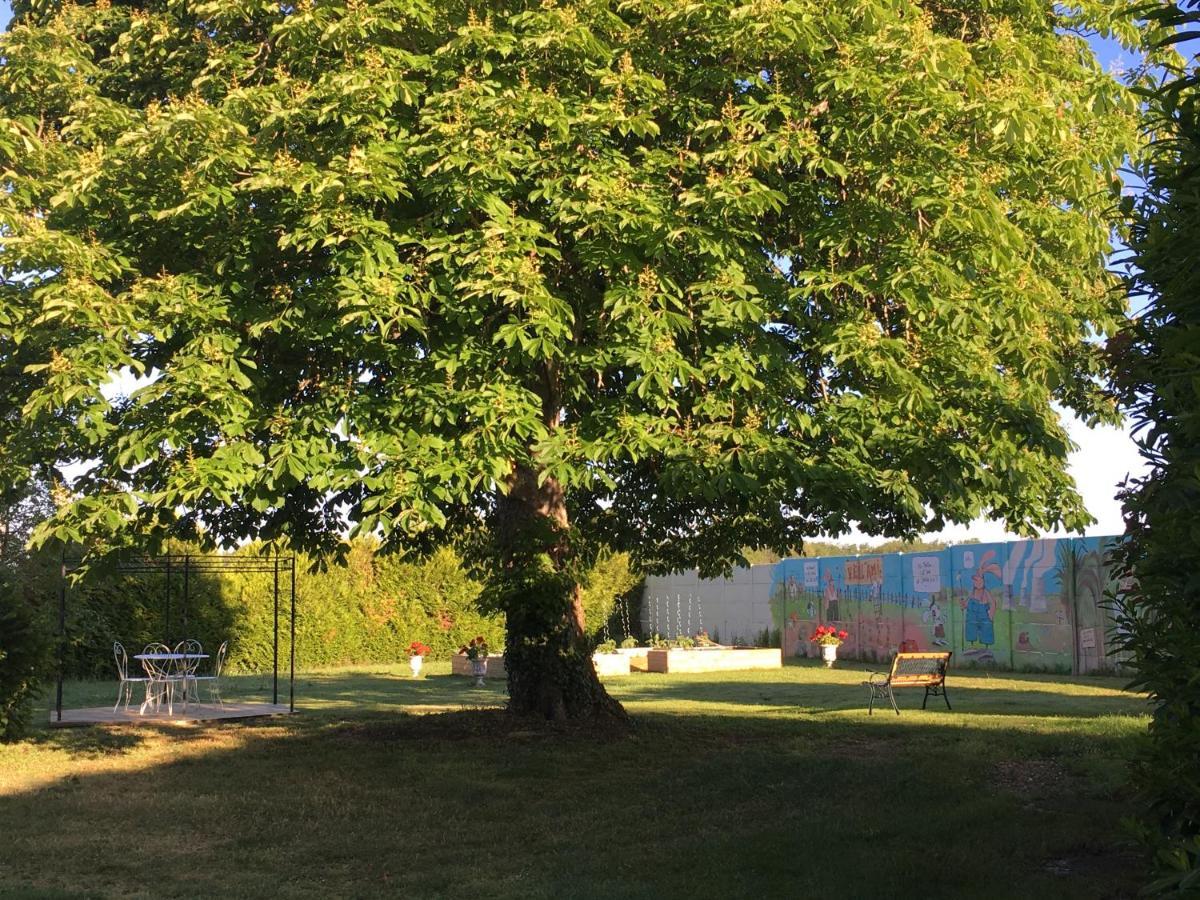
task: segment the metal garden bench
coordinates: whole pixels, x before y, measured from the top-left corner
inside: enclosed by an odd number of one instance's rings
[[[945,677],[952,652],[919,652],[915,653],[898,653],[894,658],[890,673],[873,673],[862,684],[870,689],[870,698],[868,712],[872,714],[874,701],[887,699],[898,716],[899,711],[893,692],[895,688],[924,687],[925,693],[922,709],[926,707],[929,696],[941,695],[946,702],[947,708],[951,709],[945,687]]]

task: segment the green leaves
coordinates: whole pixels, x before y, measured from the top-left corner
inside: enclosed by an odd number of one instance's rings
[[[1154,711],[1149,739],[1133,769],[1140,789],[1142,838],[1153,857],[1155,875],[1144,894],[1189,897],[1200,885],[1200,784],[1194,776],[1200,739],[1200,580],[1196,576],[1200,544],[1195,510],[1200,498],[1200,352],[1200,275],[1192,261],[1200,229],[1198,194],[1200,74],[1192,67],[1170,66],[1165,81],[1147,94],[1148,131],[1156,138],[1140,172],[1147,189],[1136,200],[1136,221],[1129,238],[1132,255],[1128,287],[1145,311],[1109,342],[1108,349],[1116,370],[1116,383],[1130,409],[1149,473],[1131,482],[1123,496],[1128,540],[1117,550],[1123,579],[1114,591],[1118,636],[1135,673],[1134,683],[1150,695]],[[1149,18],[1161,37],[1194,29],[1200,18],[1194,2],[1154,9]]]
[[[804,0],[751,4],[582,0],[519,10],[488,4],[468,12],[411,0],[362,0],[280,7],[255,1],[179,7],[36,7],[4,38],[0,71],[0,312],[6,325],[0,356],[22,374],[3,394],[0,441],[16,467],[72,457],[96,462],[50,530],[62,537],[201,531],[212,541],[283,538],[318,548],[337,542],[348,525],[397,543],[485,516],[520,465],[567,488],[573,522],[588,535],[631,548],[642,566],[726,565],[747,545],[797,546],[806,535],[859,522],[866,530],[904,533],[986,511],[1017,528],[1079,523],[1086,516],[1066,474],[1055,404],[1111,421],[1114,406],[1094,382],[1104,363],[1087,335],[1111,329],[1124,313],[1101,262],[1111,228],[1122,226],[1110,181],[1136,143],[1136,103],[1038,6],[996,12],[867,2],[851,14]],[[1128,9],[1113,0],[1070,15],[1137,37]]]

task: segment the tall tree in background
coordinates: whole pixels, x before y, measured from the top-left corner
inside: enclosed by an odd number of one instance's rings
[[[0,491],[0,567],[16,567],[26,558],[26,546],[36,527],[51,516],[54,510],[49,485],[38,478],[23,478]]]
[[[1122,342],[1120,380],[1135,420],[1149,473],[1130,486],[1124,497],[1128,541],[1122,549],[1127,575],[1135,585],[1119,601],[1119,622],[1137,674],[1135,685],[1149,691],[1154,705],[1149,747],[1137,770],[1149,798],[1148,833],[1161,876],[1154,889],[1191,896],[1200,891],[1200,516],[1200,281],[1200,71],[1194,58],[1189,68],[1173,71],[1149,101],[1154,142],[1131,242],[1137,273],[1132,288],[1146,308]],[[1189,0],[1158,15],[1160,25],[1179,31],[1176,39],[1196,36],[1200,20],[1200,2]]]
[[[96,460],[45,534],[107,548],[201,530],[206,541],[281,540],[318,551],[337,545],[346,521],[397,546],[466,526],[484,527],[496,563],[491,592],[506,613],[511,706],[561,717],[617,712],[591,670],[580,601],[580,566],[598,544],[629,550],[644,569],[724,568],[748,545],[783,550],[856,523],[868,533],[903,536],[988,514],[1020,532],[1089,521],[1064,465],[1070,444],[1052,404],[1104,422],[1117,414],[1095,379],[1104,366],[1091,335],[1110,331],[1124,312],[1103,260],[1119,216],[1117,166],[1137,145],[1135,100],[1098,66],[1081,34],[1095,28],[1139,40],[1123,0],[1093,0],[1076,13],[1042,0],[824,3],[813,0],[601,0],[426,3],[422,0],[60,2],[31,0],[0,47],[1,313],[32,384],[0,441],[19,458]],[[122,369],[146,379],[124,397],[105,385]]]

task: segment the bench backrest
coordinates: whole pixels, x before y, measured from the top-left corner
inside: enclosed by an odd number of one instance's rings
[[[926,652],[922,653],[898,653],[894,659],[889,681],[894,686],[905,686],[937,685],[944,682],[946,672],[952,652]]]

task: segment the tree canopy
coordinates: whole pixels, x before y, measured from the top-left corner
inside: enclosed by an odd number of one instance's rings
[[[93,463],[45,534],[109,545],[191,531],[226,544],[250,537],[327,550],[349,526],[399,545],[485,522],[496,533],[533,535],[534,554],[511,564],[510,654],[518,599],[539,595],[521,573],[544,566],[547,598],[579,587],[572,560],[595,542],[628,549],[645,569],[724,568],[748,545],[783,550],[856,523],[867,532],[903,536],[988,514],[1020,532],[1089,520],[1064,466],[1069,443],[1055,406],[1094,420],[1114,420],[1095,335],[1112,331],[1124,310],[1103,260],[1120,222],[1118,165],[1138,146],[1134,97],[1098,65],[1081,34],[1096,29],[1139,40],[1124,1],[1094,0],[1074,9],[1032,0],[828,4],[807,0],[597,0],[469,3],[380,0],[76,3],[32,0],[0,44],[0,316],[7,381],[4,452],[25,467],[71,458]],[[114,393],[115,372],[141,376],[135,389]],[[536,631],[564,613],[550,599]]]

